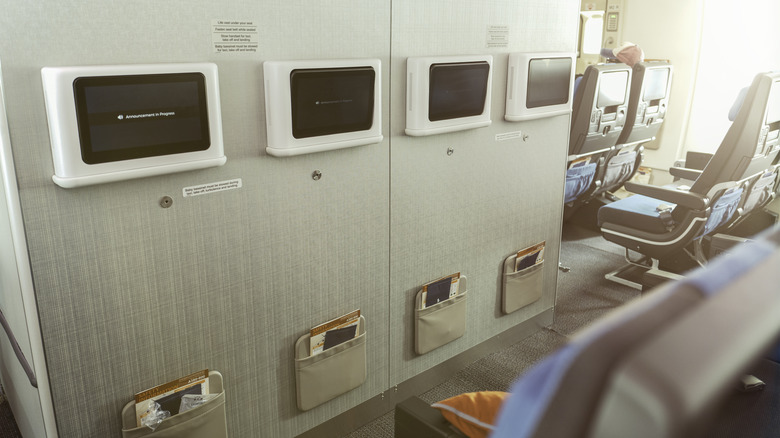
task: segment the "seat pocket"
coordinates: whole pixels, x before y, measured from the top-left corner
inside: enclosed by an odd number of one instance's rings
[[[777,173],[766,173],[759,178],[751,188],[743,207],[743,211],[746,213],[751,211],[767,202],[772,194]]]
[[[516,256],[513,255],[505,264],[502,301],[502,311],[505,315],[511,313],[540,299],[542,295],[543,285],[543,261],[519,271],[512,272],[511,270],[514,266],[514,261]]]
[[[628,180],[633,172],[636,161],[637,154],[636,150],[631,152],[623,154],[616,155],[607,163],[603,181],[602,187],[607,188],[611,187],[617,184],[621,184]]]
[[[712,206],[710,214],[703,231],[702,235],[707,235],[722,225],[729,221],[737,210],[743,190],[744,189],[740,188],[723,194]]]
[[[227,438],[227,426],[225,402],[225,392],[223,388],[222,375],[216,371],[209,371],[209,392],[218,396],[201,405],[164,419],[155,430],[145,426],[136,426],[135,419],[135,402],[131,401],[125,406],[122,412],[123,427],[121,433],[122,438]]]
[[[309,410],[363,384],[367,377],[366,356],[366,341],[365,318],[361,315],[358,326],[358,336],[315,355],[310,355],[309,345],[310,334],[305,334],[298,339],[295,346],[295,371],[298,409],[305,411]]]
[[[567,170],[565,182],[565,186],[564,203],[568,203],[575,200],[591,186],[595,173],[597,167],[595,163],[590,163],[585,165],[573,167]]]
[[[415,352],[420,355],[424,354],[463,336],[466,325],[466,291],[451,298],[423,309],[415,309]]]

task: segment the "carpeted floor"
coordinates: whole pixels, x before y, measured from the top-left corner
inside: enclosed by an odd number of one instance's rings
[[[541,359],[564,344],[571,334],[615,308],[639,296],[639,292],[631,288],[613,283],[603,279],[605,274],[621,266],[624,262],[621,248],[606,241],[595,233],[575,226],[571,226],[564,229],[560,260],[561,264],[569,268],[568,272],[559,271],[554,323],[550,328],[541,330],[533,335],[515,344],[482,358],[456,373],[453,377],[419,396],[424,402],[433,403],[461,393],[488,390],[507,391],[516,378]],[[346,438],[392,438],[394,433],[394,412],[392,411],[347,435]]]
[[[21,434],[17,426],[10,408],[9,404],[5,398],[0,386],[0,438],[21,438]]]

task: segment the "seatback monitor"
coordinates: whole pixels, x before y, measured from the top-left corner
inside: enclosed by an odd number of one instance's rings
[[[265,150],[270,155],[284,157],[379,143],[383,140],[381,105],[381,63],[379,59],[324,59],[310,60],[267,61],[263,63],[265,104],[265,116],[267,143]]]
[[[780,81],[776,81],[773,85],[768,100],[766,122],[768,124],[773,124],[780,121]]]
[[[570,114],[572,110],[574,81],[575,53],[569,52],[519,52],[510,54],[508,59],[506,101],[504,119],[513,122]]]
[[[480,115],[483,111],[487,92],[488,78],[490,71],[490,65],[486,62],[472,62],[468,63],[456,63],[434,64],[430,66],[429,84],[429,98],[428,117],[430,121],[446,120]]]
[[[175,63],[171,64],[103,65],[91,66],[44,67],[41,71],[54,167],[53,181],[64,189],[218,166],[226,162],[223,147],[218,72],[214,63]]]
[[[670,75],[670,68],[653,68],[646,71],[644,81],[645,81],[643,99],[646,102],[665,98],[668,87],[668,82]]]
[[[597,104],[599,108],[621,105],[625,103],[628,86],[628,72],[620,71],[615,72],[606,72],[602,74],[599,80],[599,86]]]
[[[373,123],[375,71],[370,67],[357,67],[355,68],[318,69],[296,69],[291,72],[291,91],[292,133],[295,138],[303,138],[366,130],[370,129]]]
[[[147,157],[206,150],[210,145],[208,115],[204,77],[201,73],[180,73],[176,74],[80,77],[73,84],[82,158],[85,163],[93,164]]]
[[[571,58],[542,58],[530,60],[529,64],[527,86],[527,95],[526,104],[527,108],[535,108],[544,106],[565,104],[569,101],[571,93],[570,87],[571,79],[571,72],[573,63]]]
[[[492,55],[458,55],[456,56],[414,57],[407,58],[406,91],[406,122],[405,133],[410,136],[426,136],[471,129],[488,126],[491,122],[490,117],[492,73]]]

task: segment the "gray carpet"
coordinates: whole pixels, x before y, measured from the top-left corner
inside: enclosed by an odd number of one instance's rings
[[[570,335],[613,309],[639,296],[639,291],[604,280],[604,275],[624,264],[622,249],[608,242],[593,232],[579,227],[570,226],[564,229],[560,260],[562,264],[570,268],[568,272],[559,271],[554,322],[550,328],[544,329],[517,343],[484,357],[469,365],[444,382],[419,396],[424,402],[433,403],[462,393],[488,390],[507,391],[516,378],[544,357],[564,344]],[[394,433],[394,412],[392,411],[345,436],[349,438],[392,438]]]
[[[579,241],[564,241],[561,250],[561,263],[570,268],[569,272],[559,272],[556,299],[554,330],[564,335],[569,336],[584,326],[639,295],[640,291],[605,280],[604,275],[625,264],[623,257],[613,253],[604,251]]]
[[[743,393],[735,391],[725,400],[710,423],[711,428],[701,436],[709,438],[727,438],[740,437],[763,438],[777,438],[780,434],[780,363],[765,359],[753,367],[749,372],[766,383],[765,389],[757,392]]]
[[[10,408],[8,401],[4,398],[4,394],[2,392],[2,387],[0,387],[0,438],[21,438],[21,434],[17,426]]]

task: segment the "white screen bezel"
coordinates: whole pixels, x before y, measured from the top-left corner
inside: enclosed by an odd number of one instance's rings
[[[405,133],[410,136],[425,136],[471,129],[488,126],[491,124],[491,103],[493,67],[493,58],[490,54],[469,56],[412,57],[407,59],[406,125]],[[490,69],[488,75],[485,101],[482,113],[478,115],[435,121],[430,121],[428,117],[429,112],[430,72],[431,65],[435,64],[458,63],[467,63],[469,62],[487,62]]]
[[[337,149],[378,143],[383,140],[382,130],[381,93],[382,95],[381,64],[380,59],[343,59],[335,60],[267,61],[263,63],[265,94],[266,133],[267,139],[266,153],[280,157],[298,155]],[[375,70],[373,121],[370,129],[365,130],[298,138],[293,137],[293,130],[291,94],[291,74],[294,70],[350,68],[351,67],[371,67]]]
[[[555,116],[565,114],[570,114],[572,110],[574,77],[576,62],[576,54],[569,52],[534,52],[530,53],[511,53],[508,60],[507,87],[505,114],[505,120],[512,122],[523,121]],[[532,108],[527,107],[528,89],[527,91],[530,62],[537,59],[546,59],[549,58],[567,58],[571,60],[571,68],[569,86],[569,97],[567,103],[548,105]]]
[[[204,168],[222,165],[226,162],[222,138],[221,115],[217,66],[212,63],[183,63],[179,64],[154,64],[54,67],[44,67],[41,71],[54,168],[53,181],[61,187],[70,188]],[[77,120],[77,115],[73,84],[78,77],[124,76],[173,73],[193,73],[201,73],[205,78],[210,144],[205,150],[92,164],[83,162]]]

